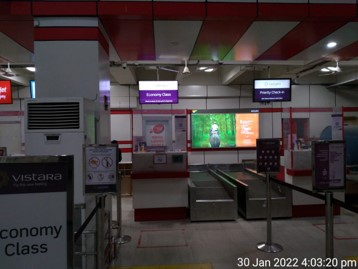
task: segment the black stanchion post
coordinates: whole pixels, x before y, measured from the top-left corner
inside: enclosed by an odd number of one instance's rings
[[[326,229],[326,258],[333,258],[334,253],[333,242],[333,209],[332,196],[333,196],[331,191],[326,191],[325,194],[325,213],[326,221],[325,225]]]
[[[275,253],[279,252],[283,250],[283,248],[280,244],[272,243],[272,228],[271,199],[271,184],[269,172],[267,172],[266,175],[266,204],[267,224],[267,238],[266,242],[262,242],[257,244],[257,249],[258,249],[265,252],[271,253]]]

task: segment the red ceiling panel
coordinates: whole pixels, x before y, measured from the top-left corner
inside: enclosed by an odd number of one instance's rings
[[[309,7],[310,17],[314,19],[318,19],[323,20],[321,19],[330,20],[343,20],[345,21],[350,20],[357,17],[357,5],[349,4],[310,4]]]
[[[1,1],[0,4],[0,16],[4,16],[2,15],[9,16],[30,16],[31,14],[31,3],[28,1]]]
[[[254,19],[257,15],[257,7],[256,3],[207,3],[207,13],[206,20],[226,20],[224,21],[233,20],[249,20]],[[231,22],[226,22],[229,23]]]
[[[56,2],[50,1],[52,2],[32,1],[32,12],[34,16],[97,16],[97,2],[66,2],[54,1]]]
[[[338,58],[341,62],[342,60],[346,61],[350,60],[354,58],[358,57],[358,41],[355,42],[335,52],[334,55],[331,55],[333,59]]]
[[[34,26],[33,28],[34,23],[32,18],[27,19],[5,21],[1,21],[0,26],[0,31],[12,39],[23,47],[31,52],[33,52],[34,48]]]
[[[309,4],[298,4],[270,3],[258,3],[258,15],[257,20],[268,20],[273,21],[271,20],[286,21],[297,21],[302,20],[309,15]]]
[[[148,60],[155,60],[154,33],[152,20],[103,20],[103,24],[110,38],[112,43],[116,50],[121,60],[125,61]]]
[[[304,21],[299,24],[291,31],[278,42],[268,50],[255,60],[287,60],[295,55],[300,52],[314,44],[323,38],[344,25],[346,22],[326,22],[322,21],[316,22],[308,21]]]
[[[230,22],[221,20],[219,21],[214,21],[210,20],[204,22],[200,32],[195,46],[191,56],[192,59],[203,60],[207,59],[222,60],[237,42],[240,38],[245,32],[252,22],[253,21],[230,21]]]
[[[202,2],[198,3],[188,2],[153,2],[153,12],[155,20],[203,20],[206,15],[206,5]]]
[[[153,13],[152,6],[152,2],[98,2],[98,13],[100,17],[104,18],[108,16],[113,19],[113,18],[120,19],[135,19],[139,20],[148,19],[152,19]]]
[[[35,41],[76,41],[81,40],[94,41],[98,41],[108,54],[109,52],[109,45],[100,30],[96,27],[70,27],[72,28],[64,27],[36,27],[35,30],[34,36]]]

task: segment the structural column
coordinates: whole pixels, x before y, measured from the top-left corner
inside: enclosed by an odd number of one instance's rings
[[[97,17],[37,17],[35,20],[34,38],[35,40],[34,49],[36,73],[35,77],[37,98],[70,97],[82,97],[92,101],[97,108],[96,123],[96,143],[106,143],[110,141],[109,106],[110,90],[109,67],[109,43]]]

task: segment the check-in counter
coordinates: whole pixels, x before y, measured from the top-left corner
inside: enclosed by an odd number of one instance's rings
[[[135,221],[157,220],[184,219],[188,217],[188,187],[189,173],[187,169],[187,152],[135,152],[132,158],[132,190],[134,214]]]

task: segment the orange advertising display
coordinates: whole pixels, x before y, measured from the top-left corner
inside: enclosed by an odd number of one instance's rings
[[[12,99],[11,82],[8,80],[0,80],[0,104],[12,104],[13,100]]]
[[[255,147],[256,145],[256,139],[259,138],[259,115],[256,113],[245,113],[241,114],[236,114],[236,146],[239,147]]]

